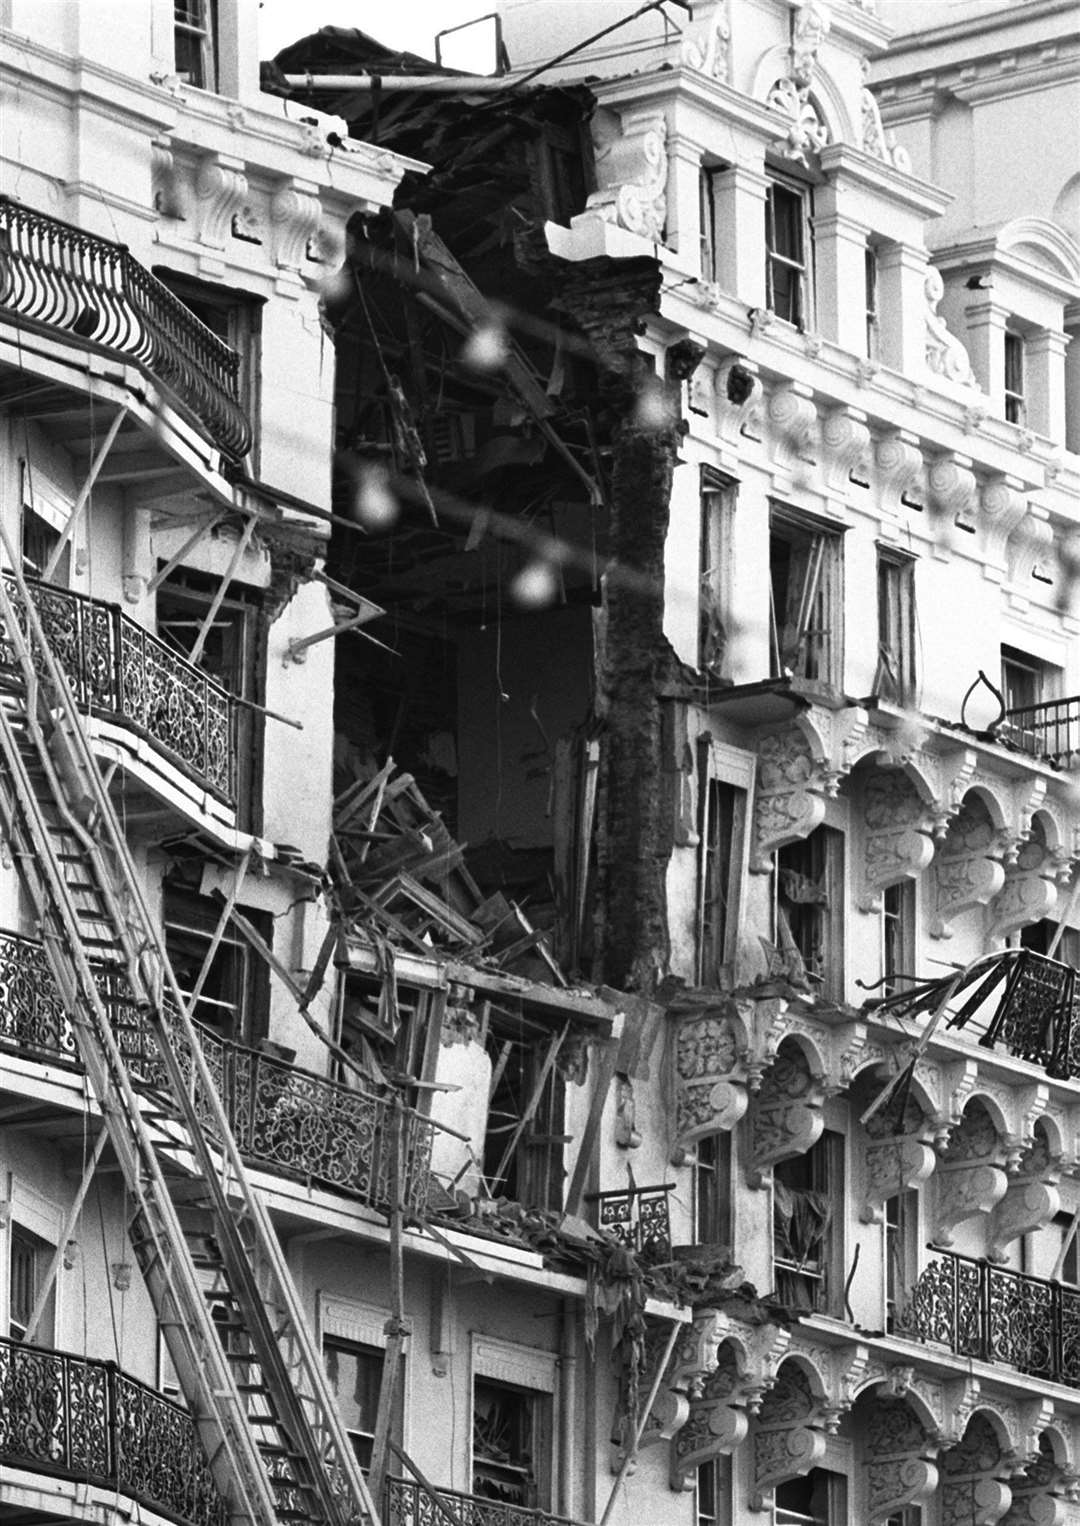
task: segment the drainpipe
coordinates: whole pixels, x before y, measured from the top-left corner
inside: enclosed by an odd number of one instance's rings
[[[574,1499],[576,1412],[577,1370],[577,1349],[576,1310],[573,1300],[564,1298],[561,1307],[559,1412],[560,1420],[558,1490],[558,1513],[567,1518],[574,1518]]]

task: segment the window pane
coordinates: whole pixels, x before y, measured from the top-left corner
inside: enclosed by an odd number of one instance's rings
[[[539,1395],[498,1383],[477,1379],[473,1396],[473,1469],[472,1492],[479,1497],[532,1508],[538,1499],[536,1462]]]

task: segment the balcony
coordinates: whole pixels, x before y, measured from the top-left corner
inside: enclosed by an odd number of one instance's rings
[[[386,1501],[383,1519],[386,1526],[448,1526],[452,1520],[459,1526],[576,1526],[572,1520],[540,1510],[442,1488],[437,1489],[437,1499],[448,1507],[445,1513],[439,1509],[429,1493],[417,1483],[392,1477],[387,1479]]]
[[[648,1265],[656,1265],[672,1261],[672,1252],[668,1198],[675,1184],[663,1184],[588,1195],[587,1200],[596,1204],[598,1227],[614,1236]]]
[[[136,732],[187,775],[231,808],[237,806],[237,703],[225,688],[132,620],[117,606],[28,578],[27,585],[48,641],[72,688],[78,707]],[[18,669],[14,650],[0,633],[0,671]],[[19,611],[22,597],[13,577],[6,575],[8,597]]]
[[[0,196],[0,313],[17,317],[20,325],[72,337],[80,344],[132,362],[169,393],[225,456],[238,463],[251,449],[252,430],[239,399],[240,357],[195,317],[186,306],[132,257],[126,247],[97,237]]]
[[[201,1029],[202,1048],[241,1153],[255,1167],[321,1185],[383,1212],[390,1206],[394,1123],[392,1099],[338,1084],[279,1059]],[[0,931],[0,1048],[48,1059],[78,1062],[72,1032],[39,943]],[[136,1084],[168,1096],[162,1060],[141,1014],[126,1001],[121,979],[114,971],[101,972],[100,989],[113,1018],[116,1037]],[[435,1125],[409,1108],[401,1108],[402,1197],[407,1212],[421,1214],[427,1205],[428,1177]],[[206,1128],[212,1128],[211,1111],[195,1097]],[[183,1039],[176,1033],[177,1050],[184,1065]]]
[[[5,1466],[66,1477],[121,1493],[186,1526],[226,1526],[227,1510],[210,1473],[193,1424],[185,1410],[121,1371],[114,1364],[0,1338],[0,1460]]]
[[[1009,744],[1056,769],[1071,770],[1080,760],[1080,696],[1044,702],[1031,706],[1007,711],[1001,721],[994,729],[995,739]]]
[[[896,1334],[942,1345],[960,1357],[1010,1365],[1026,1374],[1080,1389],[1080,1290],[949,1252],[941,1252],[922,1272],[897,1323]]]

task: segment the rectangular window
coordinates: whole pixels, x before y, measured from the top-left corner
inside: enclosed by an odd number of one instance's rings
[[[834,829],[821,825],[807,837],[779,849],[776,856],[775,896],[776,941],[783,955],[798,955],[813,986],[829,999],[839,1001],[844,996],[843,943],[843,834]]]
[[[1006,421],[1023,426],[1026,417],[1024,365],[1024,341],[1021,335],[1013,331],[1006,331],[1004,338],[1004,400]]]
[[[915,881],[905,880],[898,884],[885,888],[882,897],[881,922],[881,964],[884,983],[881,988],[882,995],[891,995],[905,986],[905,977],[914,977],[915,956]]]
[[[230,924],[219,943],[194,1009],[194,1019],[224,1038],[250,1044],[265,1037],[268,1018],[269,982],[266,964]],[[167,950],[182,994],[187,998],[193,993],[220,917],[220,904],[189,889],[186,884],[174,877],[165,881],[163,889],[163,916]],[[244,908],[244,914],[269,942],[272,937],[272,922],[263,914]]]
[[[694,1148],[695,1160],[693,1175],[694,1207],[694,1243],[699,1245],[731,1246],[731,1135],[726,1133],[705,1136],[697,1140]]]
[[[771,677],[791,676],[837,686],[841,683],[842,537],[790,511],[774,506],[770,518],[770,581]]]
[[[530,1509],[547,1509],[549,1504],[551,1459],[551,1407],[549,1395],[478,1376],[473,1387],[472,1461],[472,1493],[479,1498]]]
[[[725,1455],[713,1458],[698,1467],[696,1475],[696,1526],[725,1526],[730,1519],[731,1457]]]
[[[217,89],[216,68],[217,41],[216,34],[216,0],[174,0],[174,30],[175,70],[180,79],[194,87],[213,91]]]
[[[874,245],[868,242],[864,253],[864,269],[866,320],[866,356],[873,361],[878,358],[879,348],[878,275],[877,251]]]
[[[361,1469],[370,1468],[386,1354],[381,1348],[333,1336],[325,1336],[323,1342],[324,1364],[330,1386]],[[399,1441],[402,1434],[403,1396],[404,1386],[399,1373],[390,1436]]]
[[[884,1522],[884,1526],[922,1526],[923,1518],[922,1512],[920,1507],[912,1505],[906,1507],[902,1510],[893,1514]]]
[[[808,326],[810,289],[810,190],[771,179],[766,192],[765,212],[766,222],[766,305],[778,316],[802,329]]]
[[[902,705],[910,704],[914,701],[916,672],[915,655],[916,646],[914,560],[878,549],[877,560],[878,630],[878,662],[874,685],[875,695]]]
[[[915,1249],[918,1243],[918,1224],[919,1202],[917,1193],[913,1188],[887,1198],[884,1207],[885,1304],[885,1329],[890,1332],[894,1330],[907,1292],[913,1284],[917,1273]]]
[[[1004,644],[1001,649],[1001,687],[1007,711],[1035,707],[1053,697],[1052,685],[1049,681],[1051,672],[1047,665],[1035,656]]]
[[[735,485],[710,470],[704,470],[702,480],[702,502],[699,587],[699,668],[721,679],[730,679],[731,657],[728,625],[734,582],[733,545],[733,522],[735,503]]]
[[[704,167],[699,174],[699,200],[701,277],[707,281],[717,281],[717,267],[715,237],[716,219],[715,171]]]
[[[25,1338],[39,1293],[55,1252],[55,1247],[19,1223],[12,1222],[9,1232],[9,1338],[20,1341]],[[55,1292],[51,1291],[33,1337],[34,1344],[49,1345],[53,1339]]]
[[[493,1067],[482,1166],[492,1195],[542,1209],[558,1210],[562,1204],[564,1188],[563,1154],[568,1137],[564,1132],[565,1083],[557,1064],[545,1063],[557,1034],[523,1016],[491,1008],[485,1043]]]
[[[843,1475],[820,1468],[813,1468],[808,1474],[780,1483],[775,1490],[774,1526],[847,1526],[847,1482]]]
[[[843,1202],[843,1135],[827,1129],[807,1153],[778,1163],[773,1172],[774,1279],[777,1299],[791,1308],[807,1312],[838,1313],[840,1269],[836,1262],[840,1234],[834,1209]]]

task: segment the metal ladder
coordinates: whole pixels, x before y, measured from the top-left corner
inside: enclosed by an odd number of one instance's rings
[[[252,1187],[201,1044],[185,1003],[63,669],[52,651],[6,534],[0,529],[9,569],[0,580],[0,824],[11,850],[134,1208],[128,1230],[186,1401],[235,1526],[275,1526],[295,1521],[318,1526],[378,1526],[378,1515],[336,1407],[294,1283],[264,1203]]]

